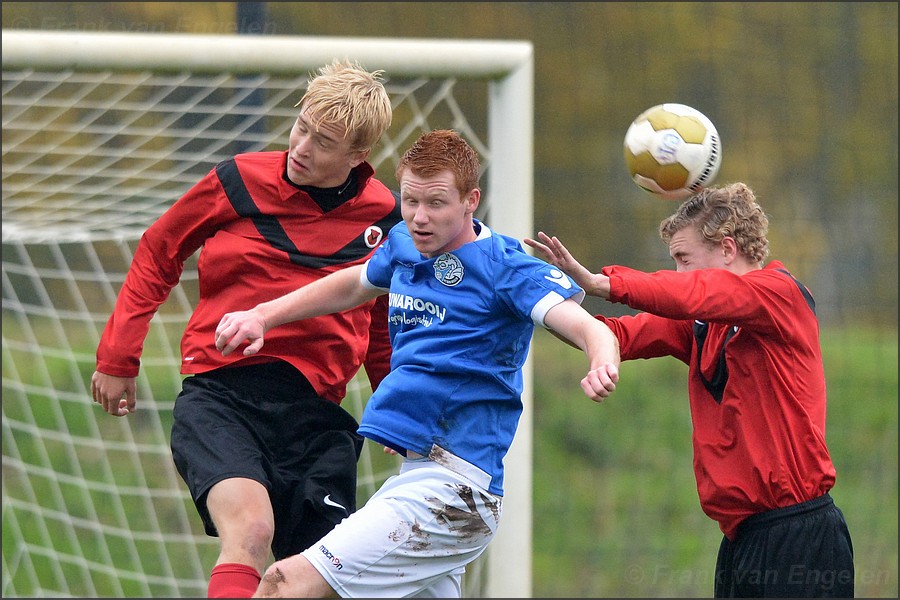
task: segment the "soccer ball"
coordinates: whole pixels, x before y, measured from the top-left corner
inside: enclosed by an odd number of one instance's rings
[[[717,175],[721,163],[722,151],[719,135],[712,121],[696,109],[682,104],[667,103],[652,107],[640,114],[631,124],[626,133],[624,143],[624,156],[627,167],[634,182],[643,189],[667,200],[682,200],[711,184]]]

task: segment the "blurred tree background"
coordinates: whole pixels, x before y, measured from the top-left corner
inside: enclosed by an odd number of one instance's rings
[[[665,102],[680,102],[701,110],[716,124],[723,144],[723,163],[716,183],[743,181],[751,185],[770,218],[771,257],[781,259],[816,296],[820,321],[830,331],[865,330],[877,338],[894,341],[895,360],[897,331],[898,87],[897,2],[768,3],[740,2],[272,2],[264,4],[268,23],[261,33],[277,35],[528,40],[535,46],[534,228],[558,235],[590,269],[617,262],[648,270],[671,268],[666,247],[658,240],[657,225],[676,205],[647,195],[629,180],[622,156],[622,137],[633,118],[648,107]],[[78,3],[3,2],[2,28],[201,33],[232,33],[238,29],[236,2],[138,2]],[[679,545],[713,565],[717,533],[696,504],[688,459],[674,461],[665,453],[690,450],[659,448],[658,463],[643,466],[664,478],[680,476],[687,493],[677,495],[672,505],[686,504],[685,538],[652,541],[665,548]],[[559,596],[563,584],[541,579],[541,573],[581,579],[564,588],[578,596],[607,588],[589,583],[610,557],[584,556],[584,564],[569,571],[547,558],[535,558],[535,596]],[[601,448],[588,437],[597,431],[578,431],[590,422],[577,413],[564,421],[539,424],[571,444],[587,440],[579,449],[583,459],[617,471],[629,462],[628,448]],[[851,402],[879,399],[892,404],[886,425],[892,470],[896,471],[896,373],[890,395],[879,389],[862,398],[840,386],[841,372],[829,372],[831,390],[845,391]],[[569,463],[573,474],[564,485],[585,485],[600,509],[612,511],[611,494],[581,463]],[[686,411],[664,418],[647,412],[647,425],[684,430],[683,441],[689,445]],[[886,589],[897,592],[896,569],[888,579],[856,590],[877,594]],[[615,314],[623,308],[588,298],[588,310]],[[552,525],[578,517],[561,509],[558,514],[535,514]],[[577,534],[603,536],[603,524],[588,521]],[[830,425],[829,438],[846,445],[856,444]],[[896,472],[886,502],[896,514]],[[708,530],[701,544],[688,534],[691,528]],[[537,392],[556,383],[538,373]],[[536,526],[535,553],[542,553],[541,527]],[[877,473],[855,474],[861,483],[882,476]],[[537,474],[535,484],[559,485]],[[650,493],[671,494],[671,486]],[[684,377],[676,365],[671,378]],[[897,557],[897,544],[885,551]]]
[[[898,90],[897,2],[807,3],[701,2],[265,2],[268,19],[263,34],[279,35],[529,40],[534,45],[535,67],[534,221],[536,228],[558,235],[591,268],[618,262],[646,269],[670,267],[667,250],[658,239],[655,226],[675,208],[639,190],[628,178],[622,155],[622,139],[631,120],[646,108],[664,102],[679,102],[698,108],[715,122],[723,143],[723,163],[716,183],[740,180],[748,183],[771,218],[772,257],[781,259],[815,292],[821,322],[897,328]],[[2,9],[3,28],[212,33],[230,33],[238,30],[236,3],[90,2],[31,3],[5,2]],[[611,306],[588,299],[588,308],[617,311]]]

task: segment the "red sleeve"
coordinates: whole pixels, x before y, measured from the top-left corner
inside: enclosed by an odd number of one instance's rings
[[[606,266],[601,271],[610,278],[610,301],[624,304],[635,309],[671,319],[689,320],[698,319],[703,321],[724,323],[782,335],[784,324],[782,315],[793,310],[798,293],[797,286],[789,276],[777,271],[784,266],[779,261],[773,261],[764,268],[740,275],[721,269],[703,269],[687,272],[664,270],[648,273],[621,266]]]
[[[619,342],[621,356],[621,360],[647,359],[666,356],[672,356],[689,365],[693,341],[692,321],[669,319],[644,312],[633,315],[627,315],[619,317],[608,317],[596,314],[595,318],[605,323],[611,330]]]
[[[193,187],[144,232],[138,244],[130,267],[118,295],[114,310],[107,323],[96,352],[97,371],[119,377],[134,377],[138,375],[143,345],[153,317],[180,280],[186,260],[198,250],[205,240],[218,226],[218,221],[224,218],[233,218],[233,210],[222,199],[221,189],[211,172]]]
[[[388,295],[384,294],[376,299],[371,312],[371,320],[369,332],[369,343],[364,364],[373,392],[390,370],[391,348],[388,330],[388,308],[387,301]]]

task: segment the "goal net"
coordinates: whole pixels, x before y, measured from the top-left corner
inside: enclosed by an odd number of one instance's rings
[[[370,157],[382,180],[396,190],[393,172],[400,155],[422,131],[438,128],[456,128],[480,153],[484,166],[481,218],[496,229],[520,239],[532,234],[532,47],[526,42],[379,39],[271,36],[2,31],[3,90],[2,95],[2,290],[2,596],[139,597],[204,596],[219,543],[204,534],[186,487],[173,467],[169,446],[173,404],[181,384],[179,341],[197,296],[196,255],[188,263],[181,281],[151,322],[138,379],[138,412],[126,418],[110,417],[92,402],[89,388],[97,345],[143,230],[218,162],[239,152],[284,149],[309,74],[333,59],[350,58],[370,69],[384,69],[394,108],[394,124]],[[531,592],[531,363],[525,367],[525,413],[507,462],[506,500],[500,531],[484,557],[469,567],[463,594],[470,597],[528,597]],[[367,444],[360,462],[359,495],[362,503],[399,466],[377,446]],[[358,418],[370,391],[364,374],[352,382],[344,406]]]

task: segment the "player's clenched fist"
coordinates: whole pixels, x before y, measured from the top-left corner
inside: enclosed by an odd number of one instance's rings
[[[616,388],[616,384],[619,379],[619,373],[618,368],[615,364],[607,363],[595,369],[590,370],[582,380],[581,385],[583,390],[587,396],[596,402],[601,402],[611,394]]]
[[[253,310],[228,313],[224,315],[216,328],[215,341],[216,348],[221,351],[224,356],[228,355],[245,341],[250,342],[243,352],[243,356],[249,356],[257,353],[263,347],[266,328],[265,319],[257,312]]]

